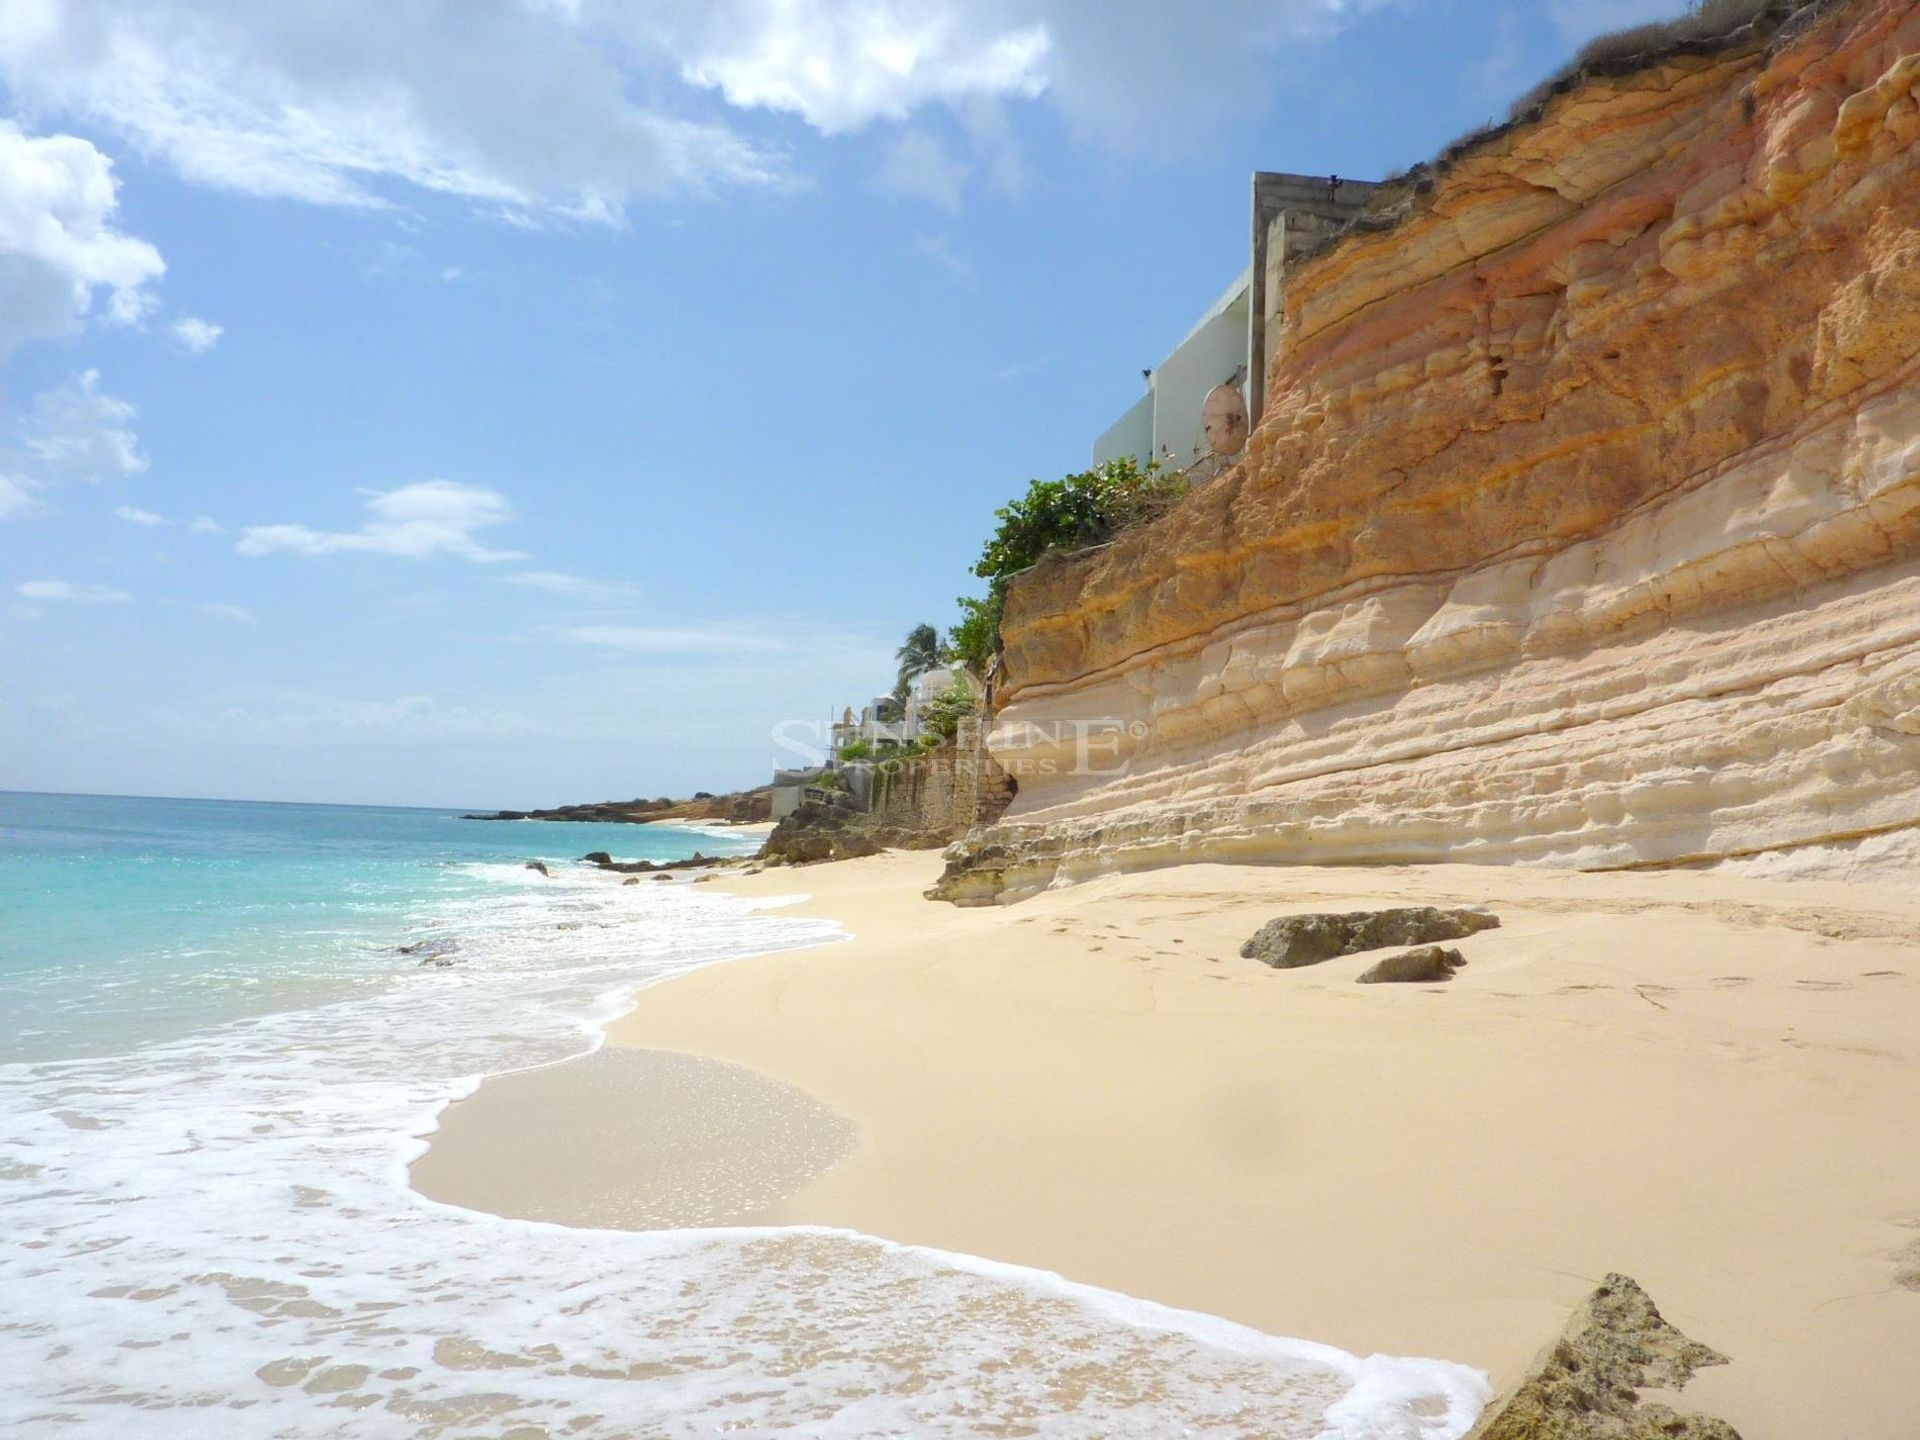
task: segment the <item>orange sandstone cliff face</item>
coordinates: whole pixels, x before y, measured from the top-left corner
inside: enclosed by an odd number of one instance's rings
[[[1614,866],[1755,858],[1779,874],[1920,859],[1920,0],[1859,0],[1822,10],[1811,26],[1580,83],[1531,120],[1469,149],[1419,192],[1407,186],[1397,225],[1352,235],[1289,269],[1265,412],[1239,467],[1105,549],[1050,561],[1016,581],[1007,603],[1005,675],[991,746],[1021,786],[1004,821],[962,842],[936,894],[977,904],[1106,870],[1205,859],[1311,863],[1465,861]]]

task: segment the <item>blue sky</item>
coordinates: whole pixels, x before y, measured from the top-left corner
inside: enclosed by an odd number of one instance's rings
[[[1139,380],[1245,263],[1248,173],[1260,168],[1371,178],[1414,162],[1492,117],[1593,33],[1676,12],[1680,0],[1231,0],[1187,6],[1144,0],[654,0],[16,0],[0,8],[0,788],[453,805],[529,805],[758,784],[776,755],[770,730],[886,688],[897,640],[917,620],[946,624],[996,507],[1037,477],[1083,467],[1093,438],[1138,395]]]

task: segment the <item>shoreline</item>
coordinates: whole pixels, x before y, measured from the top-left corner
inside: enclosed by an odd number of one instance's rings
[[[1002,908],[966,911],[920,899],[940,857],[900,854],[713,881],[724,892],[756,900],[807,892],[781,914],[836,919],[853,940],[715,964],[639,990],[600,1050],[663,1051],[728,1063],[800,1092],[859,1128],[853,1152],[756,1213],[770,1224],[825,1225],[1024,1267],[1356,1353],[1446,1356],[1510,1381],[1601,1273],[1635,1274],[1685,1331],[1731,1355],[1733,1365],[1701,1374],[1680,1403],[1727,1419],[1749,1440],[1815,1433],[1843,1393],[1856,1440],[1897,1440],[1920,1426],[1903,1359],[1920,1347],[1920,1296],[1896,1285],[1894,1257],[1920,1223],[1920,1169],[1909,1118],[1919,1111],[1920,903],[1894,891],[1671,874],[1621,876],[1466,867],[1315,870],[1195,866],[1106,878]],[[1471,963],[1447,986],[1352,986],[1369,955],[1283,973],[1237,958],[1238,942],[1276,912],[1422,902],[1491,903],[1504,926],[1459,943]],[[538,1114],[554,1144],[617,1148],[626,1096],[564,1061]],[[534,1122],[488,1082],[434,1138],[458,1203],[459,1169]]]

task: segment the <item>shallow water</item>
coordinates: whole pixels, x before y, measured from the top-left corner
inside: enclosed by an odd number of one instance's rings
[[[0,1336],[0,1432],[25,1436],[264,1437],[942,1435],[1367,1437],[1440,1440],[1463,1433],[1484,1390],[1476,1373],[1434,1361],[1366,1360],[992,1263],[816,1229],[593,1232],[437,1206],[408,1189],[404,1171],[444,1106],[494,1074],[588,1050],[635,986],[744,953],[819,943],[834,929],[680,883],[624,886],[601,872],[557,864],[549,881],[519,863],[598,849],[657,858],[722,847],[714,836],[649,828],[464,822],[433,812],[0,796],[0,1006]],[[453,945],[453,968],[420,967],[393,947],[422,938]]]

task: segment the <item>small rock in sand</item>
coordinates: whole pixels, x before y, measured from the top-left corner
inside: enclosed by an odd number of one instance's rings
[[[1298,968],[1339,956],[1392,946],[1424,945],[1463,937],[1500,925],[1496,916],[1479,909],[1442,909],[1423,905],[1369,912],[1313,913],[1281,917],[1267,923],[1241,947],[1241,957],[1258,959],[1275,968]]]
[[[1431,944],[1384,958],[1356,977],[1358,983],[1414,983],[1451,980],[1453,970],[1467,963],[1458,950]]]

